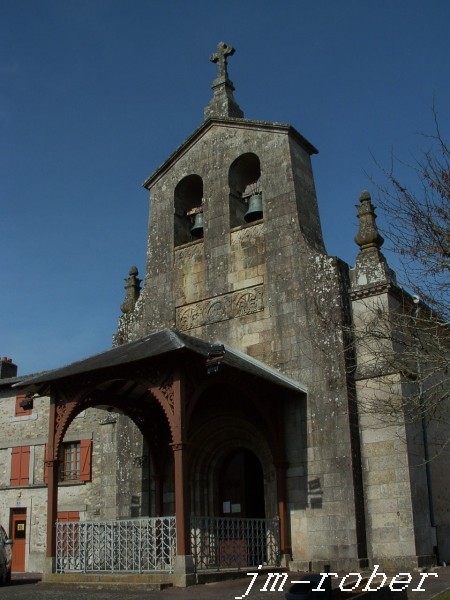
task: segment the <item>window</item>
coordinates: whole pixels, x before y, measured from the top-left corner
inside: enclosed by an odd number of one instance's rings
[[[80,442],[73,442],[63,444],[62,460],[60,468],[60,481],[70,481],[79,480],[80,468]]]
[[[60,456],[61,460],[60,466],[59,477],[59,482],[66,482],[91,481],[91,468],[92,440],[88,439],[79,441],[63,443]],[[47,469],[44,467],[44,481],[48,484],[48,476]],[[46,447],[44,457],[47,454]]]
[[[10,486],[25,486],[29,485],[30,455],[30,446],[20,446],[18,447],[12,448],[11,463],[11,469]]]
[[[60,481],[89,481],[91,478],[91,462],[92,440],[82,440],[77,442],[68,442],[63,444],[62,451],[60,471]]]
[[[32,398],[29,398],[25,395],[19,395],[16,397],[15,410],[15,415],[16,417],[28,415],[32,413],[33,406],[33,402]]]

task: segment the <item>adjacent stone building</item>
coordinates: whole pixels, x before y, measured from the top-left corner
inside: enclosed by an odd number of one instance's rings
[[[135,268],[130,270],[122,312],[112,351],[30,379],[4,379],[0,430],[2,521],[8,525],[16,509],[27,506],[27,532],[34,530],[26,567],[34,568],[44,544],[46,487],[43,468],[45,442],[49,485],[49,525],[58,517],[69,520],[71,510],[80,521],[176,515],[175,582],[183,586],[192,581],[191,572],[213,567],[280,563],[293,569],[319,568],[328,563],[335,569],[356,570],[370,563],[411,567],[449,558],[448,474],[440,472],[443,456],[426,473],[422,436],[405,422],[380,429],[361,407],[377,389],[378,370],[364,368],[371,362],[371,351],[355,342],[369,315],[380,306],[391,308],[409,302],[380,250],[382,241],[376,227],[374,208],[366,191],[359,198],[357,243],[360,249],[354,269],[325,251],[310,159],[318,150],[290,125],[246,119],[233,96],[234,87],[228,76],[227,59],[235,51],[224,43],[210,59],[219,66],[203,124],[143,183],[151,198],[145,279],[142,283]],[[222,531],[214,533],[219,551],[197,549],[213,519],[265,520],[263,536],[269,537],[269,520],[277,520],[275,561],[266,548],[258,557],[244,532],[234,538],[233,559],[228,565],[223,557],[231,541]],[[58,484],[60,464],[69,443],[86,441],[80,451],[92,457],[88,479]],[[18,486],[8,471],[13,448],[30,446],[29,482]],[[10,385],[19,383],[18,393],[35,395],[32,417],[14,416],[15,398]],[[400,374],[391,374],[400,396],[408,393]],[[55,542],[48,530],[47,557],[55,558]]]

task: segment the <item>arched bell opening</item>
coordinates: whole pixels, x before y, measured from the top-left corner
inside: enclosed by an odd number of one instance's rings
[[[192,174],[185,177],[177,184],[174,194],[174,246],[176,247],[181,245],[203,237],[203,179],[198,175]]]
[[[230,228],[236,227],[262,218],[263,214],[262,201],[261,178],[261,172],[260,161],[257,155],[253,153],[245,153],[238,157],[231,165],[229,171],[229,194],[230,216]]]

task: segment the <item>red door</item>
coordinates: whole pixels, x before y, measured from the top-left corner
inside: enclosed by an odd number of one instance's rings
[[[25,557],[26,535],[26,509],[12,509],[11,520],[12,537],[13,541],[12,550],[12,572],[23,572],[25,569]]]

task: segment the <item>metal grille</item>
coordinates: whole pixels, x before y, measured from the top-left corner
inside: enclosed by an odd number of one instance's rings
[[[56,570],[60,573],[69,571],[136,572],[161,571],[173,572],[176,544],[175,516],[155,518],[108,521],[56,522]]]
[[[260,565],[273,566],[279,566],[280,559],[279,542],[279,519],[253,519],[205,517],[191,517],[191,544],[196,570],[209,569],[223,569],[252,567]]]

